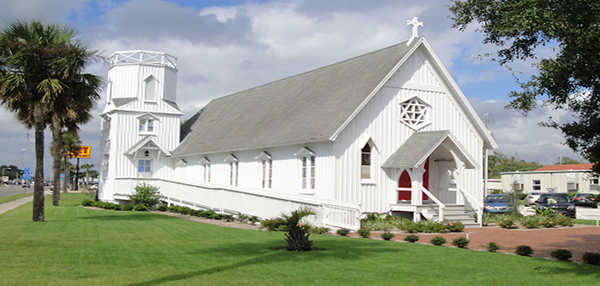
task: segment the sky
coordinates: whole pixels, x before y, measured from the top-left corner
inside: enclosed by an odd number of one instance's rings
[[[555,164],[559,155],[583,160],[564,144],[564,138],[558,130],[540,127],[539,123],[550,118],[559,122],[566,122],[572,119],[570,113],[545,107],[534,110],[525,117],[519,112],[503,108],[511,101],[507,94],[518,89],[513,73],[525,76],[533,73],[532,62],[515,62],[510,65],[511,70],[479,55],[495,51],[495,47],[483,44],[483,35],[473,26],[462,32],[453,28],[448,7],[452,2],[441,0],[274,0],[270,1],[114,0],[100,1],[78,0],[0,0],[0,28],[16,20],[27,21],[34,19],[49,23],[73,26],[79,31],[78,38],[91,49],[99,51],[106,57],[117,51],[142,50],[165,52],[178,58],[178,77],[177,102],[186,120],[213,99],[370,52],[408,40],[413,30],[406,23],[415,16],[424,24],[419,29],[419,36],[425,37],[480,117],[487,113],[488,126],[499,146],[498,151],[506,155],[543,164]],[[0,164],[34,168],[35,160],[32,130],[28,130],[4,109],[0,109],[0,126],[4,126],[0,136]],[[106,94],[103,90],[102,97],[93,112],[94,119],[81,127],[80,135],[83,145],[92,146],[92,159],[81,159],[80,164],[92,164],[99,167],[100,114],[105,103]],[[87,71],[106,78],[108,66],[102,62],[92,64]],[[47,147],[45,158],[45,177],[51,177],[51,158]],[[541,50],[538,55],[546,56],[548,51]],[[47,131],[46,142],[48,146],[51,137]]]

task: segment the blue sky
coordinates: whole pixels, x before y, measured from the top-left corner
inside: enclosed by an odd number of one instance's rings
[[[215,1],[120,0],[116,1],[58,0],[0,0],[0,26],[17,19],[26,21],[34,18],[49,23],[67,24],[77,28],[84,43],[108,56],[118,50],[146,50],[166,52],[178,58],[179,77],[177,99],[186,119],[192,115],[212,99],[383,48],[409,39],[412,28],[405,23],[415,15],[425,24],[419,30],[419,34],[427,39],[479,115],[489,114],[489,127],[505,155],[552,165],[560,154],[579,159],[577,155],[561,144],[564,140],[559,131],[539,127],[538,123],[550,117],[562,122],[571,118],[563,111],[544,108],[536,110],[525,117],[515,111],[503,109],[510,99],[506,95],[517,87],[510,71],[487,59],[476,59],[478,55],[490,52],[495,48],[481,44],[483,36],[470,27],[465,33],[452,28],[448,10],[449,1],[347,0]],[[32,139],[28,141],[27,134],[32,138],[34,132],[28,131],[5,110],[0,110],[0,124],[11,127],[0,134],[0,164],[20,164],[22,156],[25,167],[34,167]],[[81,135],[84,145],[92,145],[92,158],[81,162],[98,165],[99,115],[105,102],[103,98],[94,112],[95,119],[81,128]],[[526,75],[531,73],[531,62],[511,64],[511,68]],[[89,71],[105,78],[108,66],[99,63],[90,67]],[[51,174],[50,159],[47,155],[46,174]],[[540,54],[547,55],[547,49]]]

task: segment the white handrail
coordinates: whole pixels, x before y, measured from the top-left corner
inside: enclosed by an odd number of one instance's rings
[[[438,210],[439,216],[438,218],[439,222],[443,222],[444,220],[444,211],[446,207],[442,202],[437,199],[434,195],[430,193],[427,189],[422,186],[420,186],[421,191],[422,191],[437,204],[439,208]]]
[[[476,210],[479,226],[481,227],[483,226],[482,221],[483,223],[483,209],[484,207],[482,203],[481,203],[477,200],[470,194],[466,192],[461,188],[456,188],[470,201],[475,203],[477,208]]]

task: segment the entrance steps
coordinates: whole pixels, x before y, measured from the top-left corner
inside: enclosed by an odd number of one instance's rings
[[[444,212],[444,221],[449,222],[461,222],[466,228],[470,228],[479,227],[479,225],[466,211],[464,205],[446,205]],[[433,208],[428,211],[433,215],[432,218],[434,220],[439,220],[438,208]]]

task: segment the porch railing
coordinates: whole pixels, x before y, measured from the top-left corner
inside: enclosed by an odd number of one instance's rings
[[[420,186],[421,191],[422,191],[431,199],[438,205],[438,218],[439,222],[443,222],[444,220],[444,211],[446,207],[445,205],[430,192],[425,188],[422,186]]]
[[[467,198],[469,202],[475,205],[477,214],[477,217],[482,219],[478,219],[478,222],[481,227],[482,225],[482,221],[483,221],[482,217],[483,213],[483,209],[484,207],[482,203],[474,198],[471,194],[465,191],[461,188],[459,186],[458,191],[459,191]]]

